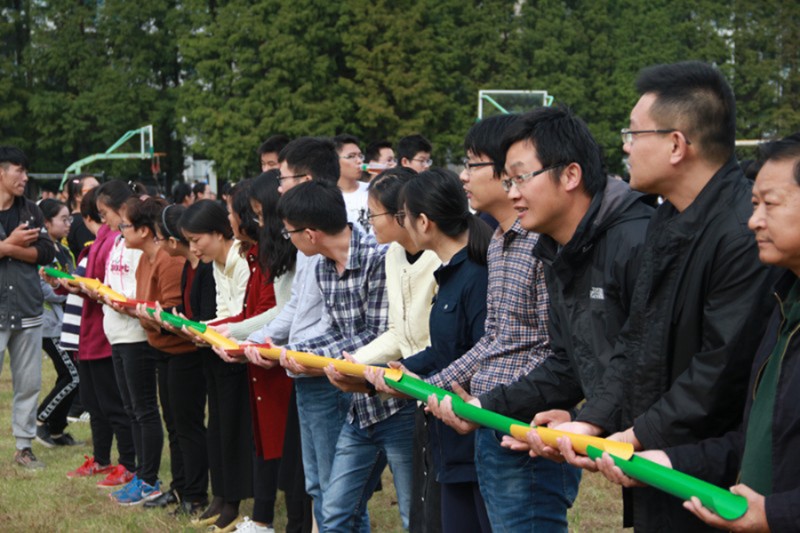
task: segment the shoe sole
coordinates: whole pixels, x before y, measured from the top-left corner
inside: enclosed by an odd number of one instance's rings
[[[219,517],[219,514],[216,514],[204,519],[195,518],[190,521],[190,525],[194,527],[198,527],[207,526],[215,523]]]
[[[96,484],[97,487],[103,489],[116,489],[121,487],[127,484],[130,480],[129,481],[115,485],[102,485],[99,483]]]
[[[57,444],[53,443],[49,443],[38,436],[36,436],[34,440],[45,447],[49,449],[55,448]]]

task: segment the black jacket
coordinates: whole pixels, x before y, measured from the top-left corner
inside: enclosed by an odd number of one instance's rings
[[[653,210],[643,202],[643,195],[632,191],[623,181],[610,179],[604,191],[593,198],[588,210],[570,241],[559,251],[558,243],[545,234],[540,237],[534,253],[543,263],[551,305],[549,325],[553,355],[516,383],[499,386],[479,398],[485,408],[525,421],[530,421],[537,412],[555,408],[571,408],[585,397],[592,397],[596,385],[603,373],[617,336],[628,316],[630,297],[636,277],[636,258],[645,239],[646,229]]]
[[[752,212],[751,187],[735,160],[728,161],[712,178],[691,205],[680,214],[669,202],[660,205],[651,221],[632,298],[630,314],[596,394],[579,413],[578,419],[596,424],[611,433],[632,426],[644,449],[663,448],[719,436],[737,427],[741,420],[747,378],[755,350],[764,330],[770,304],[769,293],[775,271],[759,263],[757,243],[746,225]],[[638,531],[667,531],[701,529],[701,523],[680,509],[678,500],[650,488],[634,489],[634,525]]]
[[[0,240],[4,240],[20,223],[28,222],[30,228],[40,228],[39,239],[29,246],[37,250],[36,264],[29,263],[9,257],[0,257],[0,329],[9,328],[13,330],[25,327],[33,327],[43,324],[43,297],[37,265],[47,265],[54,260],[55,248],[44,227],[44,218],[37,205],[23,197],[16,197],[10,209],[9,219],[11,228],[4,228],[0,224]]]
[[[772,464],[773,478],[773,493],[765,498],[767,520],[772,531],[800,531],[800,458],[797,453],[800,448],[800,404],[797,400],[797,392],[800,388],[800,332],[796,332],[791,338],[782,361],[773,414]],[[743,454],[750,409],[757,385],[757,380],[776,343],[783,318],[781,305],[777,304],[775,308],[753,362],[746,399],[745,415],[742,427],[719,438],[709,439],[693,445],[685,445],[665,450],[674,468],[723,487],[729,487],[737,482]],[[782,302],[792,286],[798,279],[793,273],[787,272],[777,285],[775,296]]]
[[[204,263],[200,261],[197,266],[191,287],[188,287],[190,299],[190,310],[186,310],[182,300],[180,304],[176,307],[177,311],[184,314],[191,319],[195,321],[206,321],[214,319],[217,311],[216,304],[216,285],[213,273],[213,263]],[[188,271],[191,267],[188,259],[182,271],[181,280],[181,291],[184,295],[187,290],[187,286]]]

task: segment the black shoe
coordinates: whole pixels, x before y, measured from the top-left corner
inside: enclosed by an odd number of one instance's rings
[[[169,490],[164,492],[156,498],[152,500],[147,501],[142,505],[146,508],[163,508],[169,505],[178,503],[178,499],[177,496],[173,490]]]
[[[51,436],[50,432],[46,424],[39,425],[37,424],[35,440],[44,446],[48,448],[54,448],[57,444]]]
[[[172,513],[173,516],[177,517],[181,517],[185,516],[191,518],[199,517],[208,505],[208,501],[194,502],[182,501]]]
[[[78,442],[68,433],[64,433],[59,437],[52,437],[52,442],[57,446],[76,446],[83,445],[83,442]]]

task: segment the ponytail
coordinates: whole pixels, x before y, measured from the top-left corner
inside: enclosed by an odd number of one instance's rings
[[[490,226],[476,215],[470,213],[467,220],[469,235],[467,249],[469,258],[474,262],[483,265],[487,265],[487,255],[489,243],[493,232]]]

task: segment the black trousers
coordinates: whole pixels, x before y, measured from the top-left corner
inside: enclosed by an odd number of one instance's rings
[[[282,456],[280,466],[278,480],[278,488],[284,491],[285,495],[287,514],[287,520],[286,533],[311,533],[313,525],[313,500],[305,491],[305,477],[302,459],[302,450],[301,433],[294,386],[293,386],[288,409]]]
[[[207,502],[208,480],[208,459],[205,421],[206,385],[203,369],[203,354],[196,351],[191,353],[176,355],[166,355],[167,371],[159,374],[159,393],[165,420],[170,417],[174,431],[168,431],[173,481],[171,486],[180,496],[182,500],[192,502]]]
[[[134,445],[131,420],[124,408],[111,357],[99,359],[79,361],[78,366],[81,383],[80,391],[82,403],[90,414],[90,425],[92,433],[93,453],[96,462],[101,465],[111,464],[111,449],[114,435],[116,436],[119,461],[130,472],[136,472],[136,453]]]
[[[157,373],[166,371],[166,362],[162,355],[145,342],[112,345],[112,358],[118,383],[125,408],[132,420],[133,434],[139,466],[137,472],[139,479],[152,486],[158,480],[164,436],[159,409]],[[165,421],[169,427],[172,421],[169,416]]]
[[[47,425],[51,433],[57,435],[62,434],[67,425],[67,416],[74,397],[77,393],[80,380],[77,367],[73,360],[72,353],[62,348],[58,338],[43,337],[43,348],[52,362],[57,374],[56,381],[52,389],[41,402],[37,410],[37,420]]]
[[[429,437],[428,426],[433,419],[432,415],[424,413],[424,406],[418,406],[415,416],[413,469],[412,502],[411,500],[409,531],[413,533],[440,533],[442,529],[441,500],[441,487],[434,477],[436,477],[431,448],[428,441]]]
[[[253,496],[253,474],[252,457],[253,440],[246,366],[243,364],[223,362],[211,349],[203,349],[203,367],[206,380],[208,399],[208,422],[207,437],[208,457],[213,496],[222,498],[226,502],[237,502]]]

